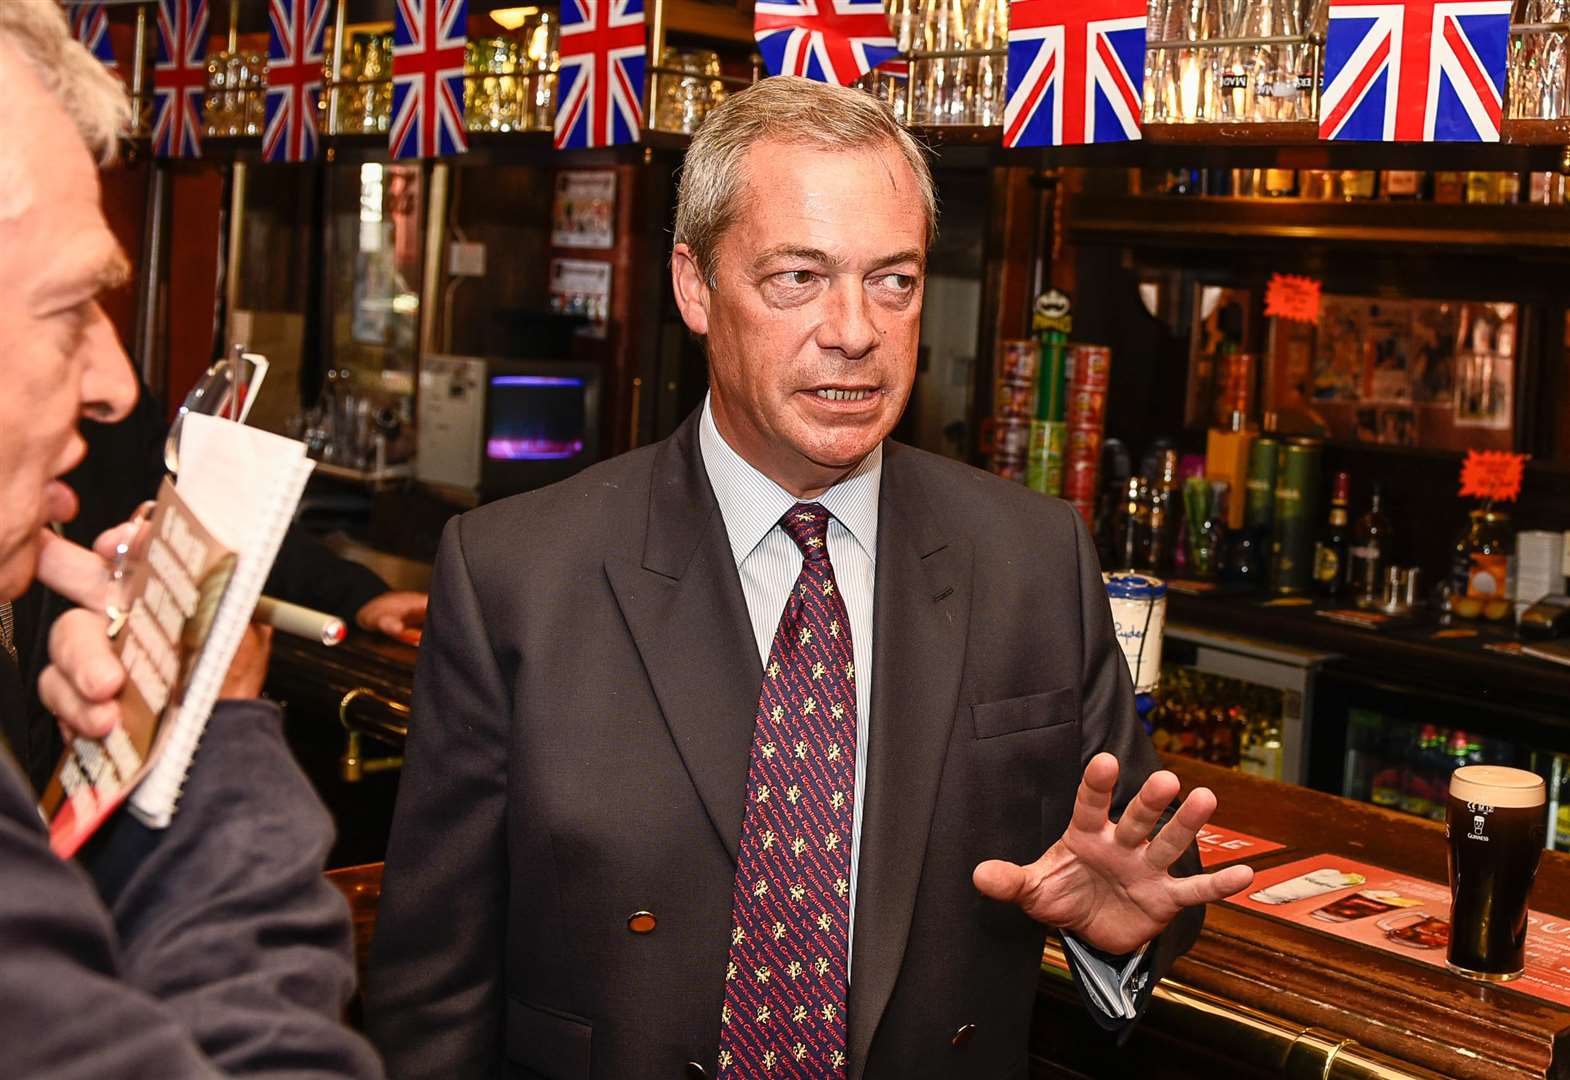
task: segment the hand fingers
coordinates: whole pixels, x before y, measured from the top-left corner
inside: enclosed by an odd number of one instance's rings
[[[1024,868],[1016,864],[1000,860],[988,860],[978,865],[973,872],[973,883],[980,892],[992,899],[1007,903],[1015,903],[1025,889],[1027,878]]]
[[[1145,782],[1138,794],[1126,807],[1116,827],[1115,838],[1118,843],[1129,848],[1137,847],[1147,839],[1162,815],[1181,789],[1181,783],[1173,773],[1163,770],[1152,774]]]
[[[38,687],[40,699],[48,711],[57,718],[63,737],[68,741],[79,734],[102,738],[121,722],[121,710],[116,700],[98,702],[88,701],[80,695],[62,670],[57,665],[49,665],[40,676]]]
[[[1235,895],[1249,887],[1253,880],[1254,872],[1249,866],[1240,865],[1228,867],[1210,874],[1202,874],[1184,878],[1170,878],[1168,895],[1181,907],[1190,907],[1222,900]]]
[[[1118,762],[1113,755],[1104,752],[1096,754],[1087,765],[1077,792],[1071,823],[1073,828],[1098,832],[1107,823],[1118,774]]]
[[[1196,788],[1184,801],[1178,810],[1151,842],[1145,853],[1146,862],[1155,869],[1165,871],[1193,842],[1198,830],[1208,822],[1216,807],[1216,796],[1207,788]]]
[[[64,613],[51,627],[49,639],[49,655],[52,666],[56,668],[75,694],[90,704],[108,701],[118,693],[125,681],[125,671],[113,651],[105,631],[104,615],[80,608]]]
[[[46,530],[39,557],[37,577],[44,585],[82,607],[98,612],[104,611],[108,605],[111,567],[104,558]]]

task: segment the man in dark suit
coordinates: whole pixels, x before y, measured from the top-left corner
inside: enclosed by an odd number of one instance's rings
[[[321,874],[332,825],[283,745],[277,708],[256,699],[265,666],[264,635],[255,630],[224,684],[224,700],[215,711],[187,782],[180,812],[167,830],[150,830],[124,812],[108,820],[73,862],[51,851],[32,790],[0,737],[0,1071],[17,1078],[206,1077],[224,1075],[375,1078],[382,1070],[368,1044],[340,1023],[353,984],[350,929],[343,899]],[[41,1],[0,4],[0,301],[0,566],[0,600],[18,596],[34,575],[62,594],[99,608],[68,611],[55,624],[39,689],[45,705],[71,730],[103,735],[119,720],[115,696],[126,675],[109,647],[102,606],[108,563],[52,531],[75,514],[78,499],[59,478],[82,458],[78,419],[119,420],[135,401],[136,381],[96,296],[126,277],[125,259],[103,217],[92,153],[111,157],[130,112],[123,85],[73,39],[60,6]],[[9,604],[0,605],[0,671],[15,676]]]
[[[1199,790],[1157,830],[1178,788],[1141,731],[1089,535],[1071,508],[951,461],[886,441],[911,392],[934,199],[923,154],[882,105],[868,96],[799,79],[765,79],[708,116],[685,160],[671,277],[686,325],[708,343],[711,391],[704,407],[667,440],[603,464],[566,483],[477,510],[449,525],[438,559],[373,954],[367,1021],[394,1075],[634,1079],[665,1077],[999,1078],[1025,1076],[1027,1036],[1045,934],[1060,929],[1098,1024],[1124,1029],[1201,922],[1197,906],[1248,885],[1250,870],[1172,877],[1215,798]]]

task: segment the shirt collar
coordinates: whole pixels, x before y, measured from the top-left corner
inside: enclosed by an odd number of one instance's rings
[[[799,500],[736,453],[723,438],[713,419],[710,400],[706,394],[700,421],[699,442],[704,466],[721,512],[738,568],[751,552]],[[817,500],[851,535],[871,563],[876,564],[877,532],[882,460],[881,442],[851,473],[821,494]]]

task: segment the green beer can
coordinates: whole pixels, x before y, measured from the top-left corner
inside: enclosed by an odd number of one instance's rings
[[[1063,421],[1032,420],[1027,461],[1027,486],[1033,490],[1052,496],[1061,496],[1063,485],[1063,472],[1067,425]]]
[[[1313,580],[1313,550],[1317,511],[1319,506],[1323,448],[1318,439],[1292,438],[1283,441],[1277,451],[1274,516],[1269,580],[1271,591],[1279,595],[1307,594],[1311,589]]]

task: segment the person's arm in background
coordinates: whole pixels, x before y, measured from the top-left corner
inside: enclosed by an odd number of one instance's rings
[[[447,524],[435,565],[429,627],[422,644],[416,672],[411,726],[392,827],[366,993],[366,1027],[393,1074],[403,1080],[493,1075],[500,1068],[504,1026],[502,972],[508,868],[505,822],[508,732],[513,710],[508,682],[488,635],[462,542],[464,518]]]
[[[369,1044],[342,1024],[342,1011],[353,990],[351,930],[345,901],[322,875],[332,824],[283,742],[278,707],[255,699],[265,676],[269,630],[253,626],[227,675],[222,694],[195,757],[177,812],[168,830],[149,830],[121,809],[78,856],[112,918],[113,977],[158,1003],[161,1014],[178,1025],[214,1067],[233,1074],[379,1078],[381,1068]],[[60,616],[49,633],[50,665],[39,678],[43,703],[71,730],[101,736],[120,721],[115,698],[126,677],[104,633],[105,615],[82,607]],[[43,548],[38,575],[54,589],[97,608],[105,593],[104,559],[62,541],[52,541]],[[99,1075],[185,1075],[179,1071],[141,1073],[111,1069]],[[113,546],[111,533],[99,541],[101,551]]]

